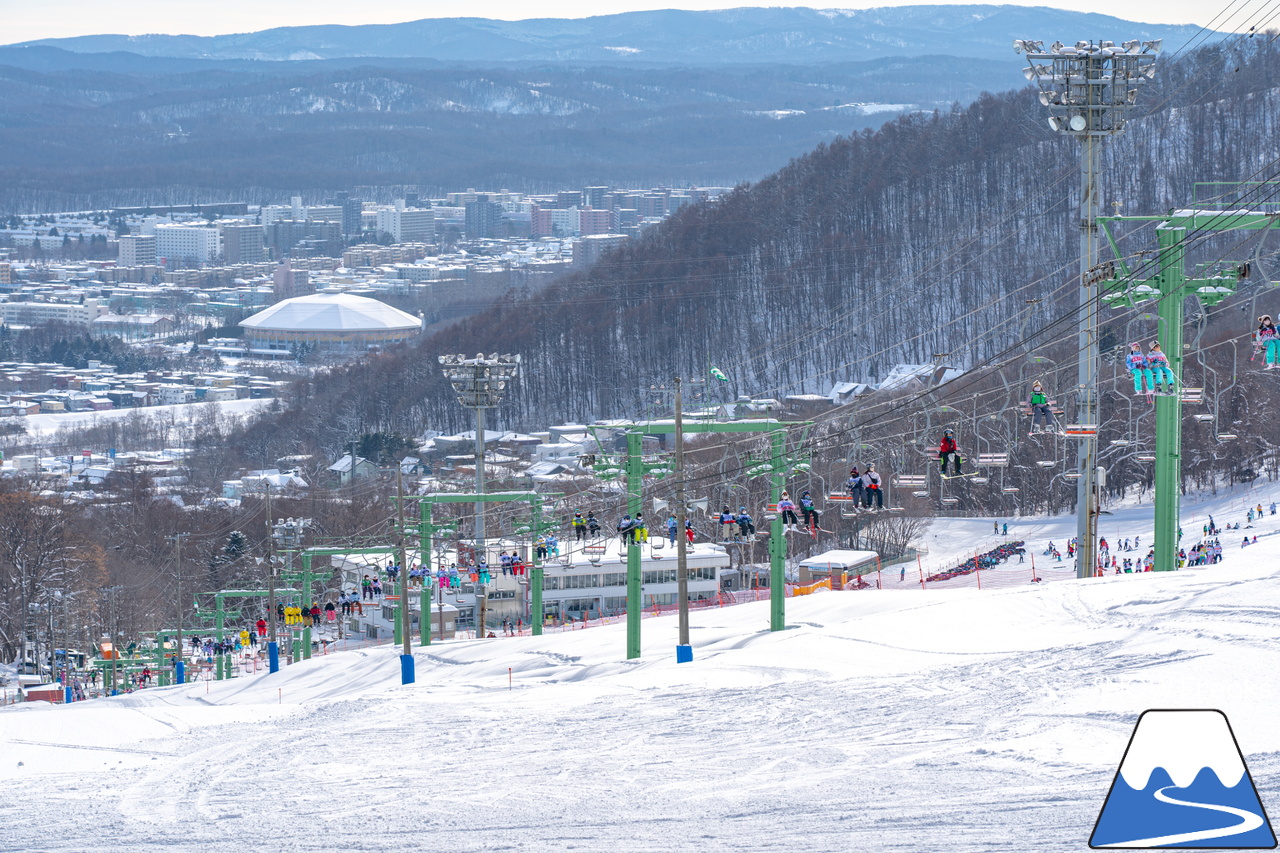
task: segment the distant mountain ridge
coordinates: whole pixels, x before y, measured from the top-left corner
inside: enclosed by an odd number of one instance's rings
[[[306,60],[360,57],[413,58],[468,62],[589,62],[706,65],[779,62],[801,64],[865,60],[891,56],[940,55],[1007,60],[1012,38],[1164,38],[1174,47],[1204,32],[1197,26],[1134,23],[1110,16],[1039,7],[996,5],[923,5],[855,10],[748,7],[716,11],[669,10],[632,12],[579,19],[536,19],[509,21],[478,18],[439,18],[384,25],[284,27],[249,33],[212,36],[107,34],[24,42],[14,46],[52,46],[79,53],[127,52],[147,56],[193,59]]]

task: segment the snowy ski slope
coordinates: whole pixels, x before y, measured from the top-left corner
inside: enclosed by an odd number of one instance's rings
[[[675,665],[676,618],[646,619],[642,661],[624,661],[624,625],[540,637],[444,643],[416,653],[418,684],[400,687],[397,650],[385,647],[320,657],[270,676],[160,689],[67,707],[20,706],[0,711],[0,850],[399,851],[1083,851],[1137,716],[1147,708],[1219,708],[1228,714],[1265,806],[1280,814],[1280,685],[1274,675],[1280,665],[1280,516],[1267,517],[1252,531],[1259,543],[1241,550],[1238,533],[1224,534],[1226,561],[1210,568],[999,588],[897,589],[897,573],[883,591],[825,593],[788,600],[788,631],[770,634],[767,602],[693,613],[694,663]],[[1220,523],[1244,521],[1244,501],[1268,503],[1279,489],[1232,493],[1186,508],[1187,545],[1196,543],[1206,510]],[[941,520],[931,533],[961,556],[991,540],[991,520]],[[1073,520],[1036,520],[1030,546],[1071,535]],[[1121,508],[1115,518],[1148,541],[1150,508]],[[1016,522],[1009,532],[1022,538],[1034,523]]]

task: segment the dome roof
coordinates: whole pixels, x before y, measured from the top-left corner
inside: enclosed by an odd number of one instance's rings
[[[377,300],[344,293],[324,293],[291,298],[281,301],[245,319],[239,325],[248,329],[261,330],[303,332],[349,332],[406,330],[420,329],[422,324],[419,318]]]

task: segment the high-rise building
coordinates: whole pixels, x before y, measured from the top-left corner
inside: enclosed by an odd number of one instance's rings
[[[487,195],[478,195],[475,201],[468,201],[465,206],[465,218],[464,229],[466,238],[471,240],[492,238],[501,236],[500,231],[502,209],[500,205],[490,200]]]
[[[579,211],[579,233],[584,236],[591,235],[614,233],[616,229],[614,212],[610,210],[598,210],[587,208]]]
[[[119,248],[118,265],[122,267],[132,267],[155,264],[157,257],[157,244],[155,236],[132,235],[124,235],[119,238]]]
[[[155,226],[155,253],[157,259],[164,259],[169,266],[183,265],[200,265],[212,263],[220,254],[220,243],[217,229],[209,227],[171,224],[171,225],[160,224]]]
[[[238,222],[222,223],[220,229],[222,233],[224,262],[228,264],[261,263],[266,259],[264,229],[261,225]]]
[[[273,274],[273,295],[276,302],[282,300],[314,293],[314,287],[310,281],[308,272],[304,270],[293,270],[289,259],[285,258],[276,268]]]
[[[12,274],[10,261],[0,261],[0,285],[8,286],[12,284]]]
[[[614,234],[598,234],[583,237],[573,245],[573,267],[584,267],[592,264],[605,254],[625,244],[628,239],[626,235]]]
[[[607,208],[606,197],[609,192],[609,187],[605,186],[592,186],[583,188],[582,196],[584,205],[596,209]]]
[[[582,206],[583,202],[583,193],[578,191],[563,191],[556,194],[557,198],[556,206],[561,209],[573,208]]]
[[[431,242],[435,235],[434,213],[432,209],[416,209],[407,206],[407,200],[398,200],[393,207],[379,207],[377,211],[377,232],[390,234],[394,243],[415,242]]]
[[[291,254],[299,243],[307,239],[311,240],[309,253],[338,258],[344,249],[340,222],[283,219],[274,221],[265,231],[265,240],[268,246],[275,250],[277,258]]]
[[[363,207],[363,202],[358,199],[347,198],[341,202],[342,210],[342,226],[343,234],[347,236],[358,235],[363,231],[362,217]]]

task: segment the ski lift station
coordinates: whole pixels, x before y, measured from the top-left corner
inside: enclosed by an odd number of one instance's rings
[[[560,541],[561,556],[552,555],[544,562],[543,601],[544,616],[557,621],[591,619],[626,613],[626,555],[619,550],[617,539],[597,539],[587,543]],[[527,543],[492,541],[488,550],[491,581],[486,589],[488,620],[529,621],[529,575],[503,575],[498,565],[498,552],[519,553],[528,560]],[[643,545],[642,582],[643,608],[668,607],[677,604],[676,549],[665,539],[651,538]],[[732,560],[724,548],[710,543],[694,543],[687,547],[688,585],[690,602],[714,600]],[[448,610],[446,631],[474,629],[478,608],[477,590],[466,574],[467,569],[460,567],[462,582],[460,588],[444,590],[444,603]],[[362,601],[363,614],[347,616],[347,632],[373,639],[392,635],[397,601]],[[355,554],[332,556],[333,567],[342,574],[344,590],[359,589],[363,575],[384,574],[378,558]],[[419,624],[420,595],[417,587],[410,589],[411,628]],[[456,554],[451,551],[443,557],[444,566],[457,565]],[[418,562],[416,550],[407,551],[410,564]],[[432,629],[435,636],[436,605],[432,605]],[[433,573],[441,561],[438,553],[432,565]],[[438,583],[433,575],[425,580],[429,584]]]
[[[829,551],[803,560],[798,564],[800,585],[807,585],[830,578],[839,576],[856,577],[875,572],[879,567],[879,556],[875,551],[852,550],[838,550]]]

